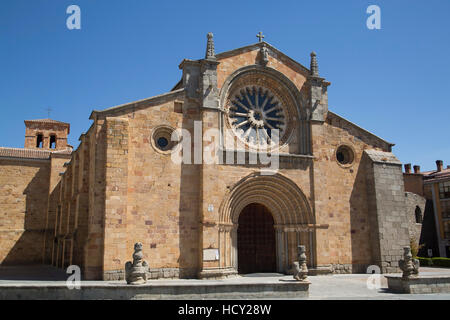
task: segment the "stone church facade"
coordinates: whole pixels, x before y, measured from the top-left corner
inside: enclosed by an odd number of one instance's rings
[[[35,209],[42,213],[35,250],[44,263],[64,268],[75,263],[82,268],[84,279],[123,279],[125,262],[131,259],[134,243],[142,242],[144,255],[150,266],[151,277],[216,278],[238,273],[259,272],[290,273],[300,244],[306,246],[311,274],[365,272],[368,265],[379,265],[383,273],[397,271],[404,247],[409,245],[409,220],[406,204],[401,162],[392,154],[392,144],[359,127],[328,109],[327,81],[320,76],[315,52],[311,54],[310,68],[306,68],[264,41],[219,54],[215,54],[212,34],[208,34],[205,59],[183,60],[180,66],[182,78],[171,91],[161,95],[99,111],[92,111],[92,125],[80,138],[80,146],[71,152],[54,150],[47,151],[44,175],[47,183],[45,208]],[[264,162],[259,146],[269,144],[269,159],[278,159],[276,169]],[[183,162],[173,161],[172,153],[182,145]],[[4,155],[0,160],[3,177],[11,159]],[[204,143],[200,153],[194,148],[188,157],[186,147]],[[212,151],[212,163],[205,163],[205,147]],[[27,137],[34,146],[39,138],[35,132]],[[172,141],[175,132],[184,132],[179,143]],[[7,251],[11,252],[16,240],[10,239]],[[272,148],[270,143],[274,141],[278,130],[278,145]],[[27,249],[22,249],[22,256],[26,261]],[[3,231],[2,246],[7,237]],[[8,263],[15,263],[13,255]],[[0,258],[5,262],[6,252]]]

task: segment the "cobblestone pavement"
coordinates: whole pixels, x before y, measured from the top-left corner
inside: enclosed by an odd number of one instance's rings
[[[352,300],[439,300],[450,300],[450,293],[430,294],[396,294],[390,293],[387,289],[387,282],[383,275],[380,275],[380,287],[377,289],[368,289],[367,282],[369,275],[361,274],[341,274],[339,275],[332,275],[310,276],[308,278],[311,283],[309,293],[309,300],[339,299]],[[42,266],[34,266],[32,267],[0,267],[0,286],[17,285],[29,285],[50,286],[63,285],[68,276],[62,271],[52,267]],[[183,279],[169,280],[165,279],[148,281],[148,284],[166,285],[171,286],[175,284],[186,284],[194,286],[205,284],[205,282],[216,283],[252,283],[256,282],[261,283],[272,283],[280,281],[293,281],[292,276],[287,276],[279,274],[253,274],[220,280],[209,280]],[[450,269],[436,268],[421,268],[421,275],[445,275],[450,277]],[[82,284],[98,284],[104,286],[108,286],[115,285],[119,286],[124,285],[124,281],[83,281]]]

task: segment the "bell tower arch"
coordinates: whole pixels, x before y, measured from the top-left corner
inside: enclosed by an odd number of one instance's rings
[[[36,149],[52,151],[63,150],[67,149],[69,147],[67,139],[68,135],[70,132],[70,124],[50,119],[38,119],[36,120],[25,120],[26,131],[25,136],[25,142],[24,147],[27,149]]]

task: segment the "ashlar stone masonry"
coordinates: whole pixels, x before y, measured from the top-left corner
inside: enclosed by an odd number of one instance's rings
[[[195,60],[185,59],[180,63],[181,79],[168,93],[91,113],[92,126],[80,136],[80,145],[73,151],[67,144],[68,125],[51,120],[27,122],[26,150],[29,157],[25,159],[20,151],[0,150],[0,215],[0,262],[13,264],[42,262],[64,268],[75,263],[83,269],[83,279],[125,279],[124,266],[132,255],[134,244],[141,243],[145,260],[150,261],[149,278],[219,278],[235,274],[240,271],[294,273],[294,262],[298,260],[298,246],[303,244],[309,274],[329,272],[365,272],[368,265],[377,264],[386,272],[397,271],[403,248],[409,244],[409,222],[400,163],[392,152],[392,144],[361,128],[328,109],[328,81],[319,75],[319,54],[311,53],[309,69],[264,41],[216,54],[213,35],[208,33],[205,58]],[[195,133],[207,134],[209,129],[216,129],[219,136],[209,137],[202,143],[213,150],[226,151],[231,159],[237,159],[243,154],[244,163],[216,161],[212,164],[191,161],[179,163],[172,161],[171,154],[179,144],[171,141],[171,132],[181,128],[192,137],[190,144],[198,143]],[[261,172],[269,166],[261,162],[251,163],[247,159],[259,154],[254,141],[272,141],[272,129],[280,129],[280,145],[269,152],[279,158],[278,168],[268,176]],[[231,131],[237,148],[232,151],[226,143],[226,133]],[[36,160],[30,153],[41,146],[47,153]],[[202,160],[203,155],[193,152],[190,157]],[[218,161],[222,154],[218,152],[213,159]]]

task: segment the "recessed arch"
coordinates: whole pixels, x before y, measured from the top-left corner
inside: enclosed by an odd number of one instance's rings
[[[250,205],[260,205],[265,207],[273,217],[276,248],[276,271],[281,272],[289,272],[296,257],[297,246],[301,243],[307,245],[310,256],[310,264],[313,265],[315,260],[315,219],[307,198],[295,182],[279,173],[271,175],[263,175],[259,172],[254,172],[238,181],[226,195],[219,209],[219,239],[221,256],[220,261],[220,266],[226,268],[234,268],[237,272],[239,263],[238,240],[237,231],[239,227],[239,215]]]
[[[253,203],[258,203],[267,207],[273,215],[276,224],[281,225],[287,225],[310,224],[315,223],[307,198],[297,185],[291,180],[278,173],[273,175],[263,175],[259,172],[255,172],[241,179],[229,192],[223,202],[220,209],[220,223],[229,224],[237,224],[239,214],[246,205]]]

